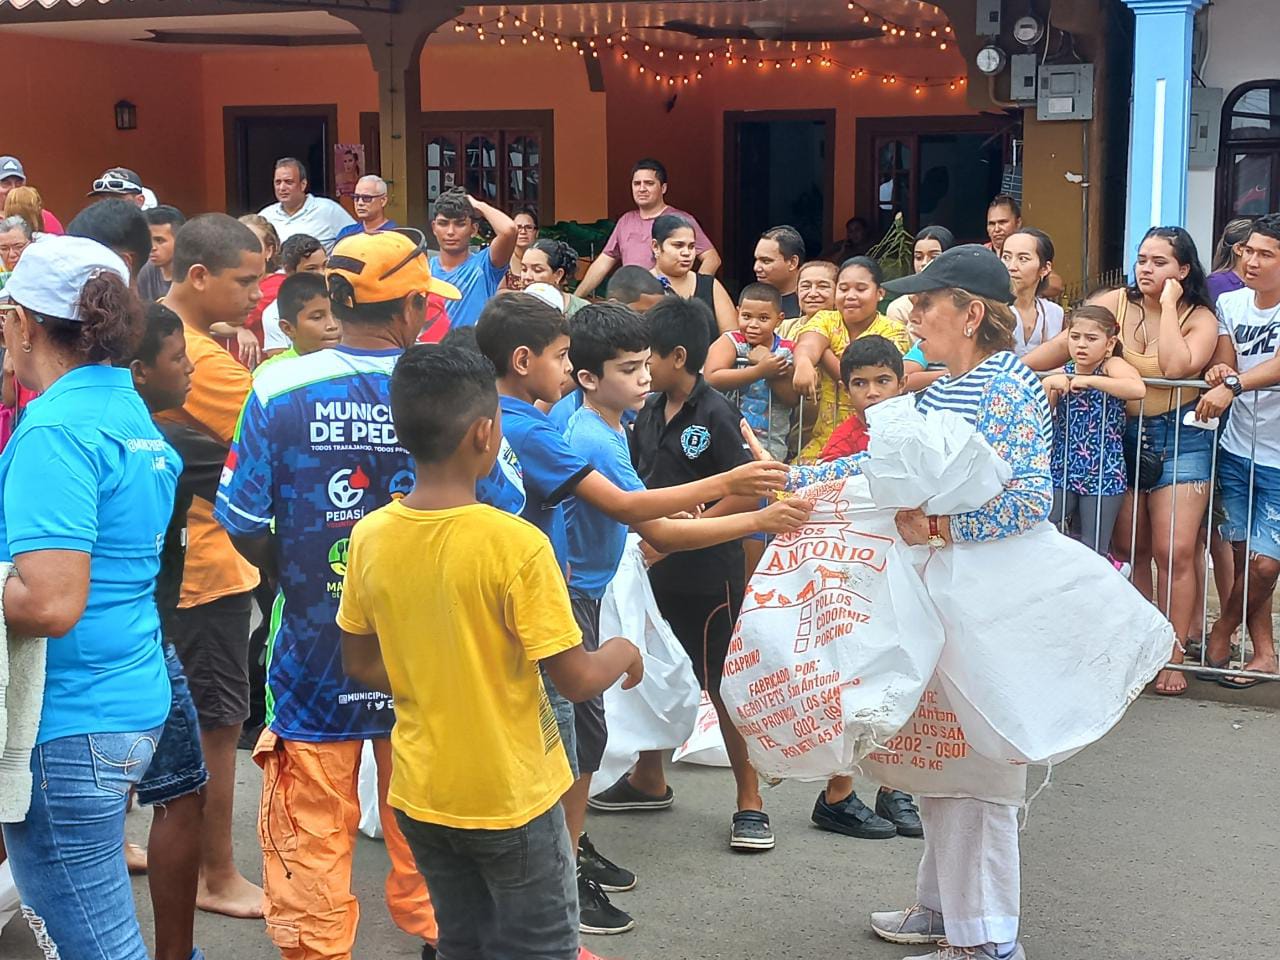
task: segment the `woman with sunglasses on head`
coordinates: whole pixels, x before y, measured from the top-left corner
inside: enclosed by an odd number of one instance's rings
[[[1133,488],[1126,495],[1112,538],[1113,556],[1132,563],[1132,582],[1164,612],[1173,625],[1176,639],[1170,662],[1181,665],[1196,616],[1196,544],[1209,499],[1215,433],[1183,422],[1197,408],[1198,389],[1149,385],[1143,400],[1129,402],[1125,442],[1128,477]],[[1152,227],[1140,243],[1133,285],[1100,293],[1089,300],[1110,309],[1119,323],[1123,357],[1144,379],[1199,380],[1218,345],[1218,325],[1193,239],[1182,227]],[[1026,354],[1024,362],[1034,370],[1059,369],[1070,357],[1065,333]],[[1188,686],[1183,672],[1168,668],[1157,675],[1156,692],[1167,696],[1182,695]]]
[[[158,549],[171,515],[181,461],[156,428],[122,361],[130,358],[144,320],[123,260],[104,246],[81,237],[53,237],[27,250],[3,293],[4,341],[20,382],[42,394],[23,418],[0,459],[0,558],[15,565],[3,588],[4,621],[12,636],[48,637],[43,698],[30,718],[13,716],[20,709],[15,692],[32,690],[33,675],[11,678],[9,724],[29,722],[36,728],[28,778],[11,767],[0,777],[0,803],[19,808],[0,810],[5,842],[26,915],[49,955],[98,960],[145,960],[147,952],[140,934],[122,850],[127,796],[151,762],[171,701],[154,593],[159,566]]]

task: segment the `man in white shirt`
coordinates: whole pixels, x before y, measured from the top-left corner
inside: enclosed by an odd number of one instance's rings
[[[296,158],[281,158],[275,165],[273,185],[278,202],[261,210],[260,214],[274,225],[281,242],[296,234],[307,234],[319,240],[327,252],[331,251],[339,233],[356,222],[337,202],[309,194],[306,166]]]
[[[1201,420],[1219,416],[1230,406],[1231,415],[1222,435],[1218,461],[1221,502],[1226,518],[1220,529],[1234,552],[1234,584],[1210,637],[1205,657],[1212,667],[1226,666],[1230,660],[1232,636],[1244,618],[1254,650],[1243,669],[1276,674],[1278,665],[1271,620],[1272,595],[1280,573],[1280,392],[1264,390],[1280,383],[1280,214],[1268,214],[1254,222],[1250,236],[1240,248],[1246,287],[1218,297],[1219,343],[1205,380],[1212,386],[1199,403],[1197,415]],[[1236,690],[1258,684],[1258,678],[1220,677],[1219,684]]]

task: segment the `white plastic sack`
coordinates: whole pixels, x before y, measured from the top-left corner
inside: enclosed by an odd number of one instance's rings
[[[1173,628],[1157,608],[1141,596],[1106,560],[1044,522],[1021,536],[983,543],[958,543],[939,551],[924,570],[924,582],[946,628],[947,637],[938,666],[941,681],[973,747],[991,759],[1038,763],[1061,761],[1105,735],[1166,662],[1174,644]]]
[[[378,782],[376,761],[371,741],[365,740],[362,746],[361,757],[357,788],[361,814],[359,824],[359,830],[370,838],[379,839],[383,836],[380,820],[380,811],[378,799]]]
[[[897,541],[893,510],[876,509],[871,500],[864,476],[806,487],[801,495],[816,502],[808,522],[800,530],[776,538],[766,550],[750,582],[725,664],[721,693],[746,741],[753,766],[768,778],[822,779],[851,770],[858,759],[898,730],[911,715],[940,655],[944,636],[914,564],[927,557],[927,550],[905,547]]]
[[[1026,795],[1027,765],[996,762],[980,754],[971,743],[935,673],[910,720],[879,749],[867,754],[858,767],[871,780],[918,796],[964,798],[974,798],[1007,805],[1021,806]]]
[[[0,866],[0,930],[16,915],[20,907],[20,898],[12,876],[10,862],[6,859]]]
[[[694,730],[688,739],[676,749],[673,755],[673,761],[681,761],[700,765],[728,767],[730,764],[717,716],[709,696],[703,691],[697,714]]]
[[[644,659],[644,676],[639,686],[623,691],[619,682],[603,694],[608,725],[608,739],[600,770],[592,777],[592,794],[608,789],[633,766],[642,751],[672,749],[684,743],[693,732],[701,693],[688,656],[661,615],[651,589],[639,545],[640,537],[630,535],[616,574],[601,603],[600,637],[624,636],[637,645]]]

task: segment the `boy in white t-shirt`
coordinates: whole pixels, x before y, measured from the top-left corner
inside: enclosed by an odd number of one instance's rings
[[[1271,621],[1272,594],[1280,573],[1280,392],[1264,390],[1280,382],[1280,213],[1259,218],[1241,249],[1245,287],[1218,298],[1219,345],[1205,380],[1212,386],[1199,403],[1196,415],[1202,420],[1221,415],[1229,406],[1232,413],[1222,434],[1217,469],[1225,518],[1220,532],[1232,546],[1235,558],[1233,589],[1210,636],[1206,657],[1210,666],[1221,667],[1229,664],[1232,635],[1245,618],[1253,645],[1253,656],[1243,665],[1246,670],[1274,674],[1278,668]],[[1223,676],[1217,682],[1236,690],[1256,685],[1261,679]],[[1243,609],[1247,592],[1248,610]]]

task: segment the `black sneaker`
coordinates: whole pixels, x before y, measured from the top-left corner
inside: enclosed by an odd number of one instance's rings
[[[634,873],[619,866],[600,854],[585,833],[579,839],[578,868],[579,874],[597,883],[602,890],[609,892],[624,892],[634,889],[637,881]]]
[[[817,800],[811,818],[813,823],[822,829],[861,839],[889,839],[897,836],[897,829],[892,822],[878,815],[853,793],[840,802],[833,804],[827,802],[825,791],[821,791]]]
[[[731,849],[740,852],[763,852],[774,848],[775,840],[768,815],[762,811],[744,810],[733,814],[730,843]]]
[[[428,942],[424,942],[421,954],[421,960],[436,960],[437,954],[436,948]]]
[[[892,823],[900,836],[920,838],[924,836],[924,831],[918,810],[911,795],[902,791],[882,788],[877,794],[876,805],[876,814]]]
[[[626,774],[619,781],[601,793],[588,799],[588,807],[599,812],[643,811],[653,811],[669,809],[673,805],[674,795],[672,790],[669,786],[663,795],[657,796],[645,793],[632,786]]]
[[[635,921],[631,916],[613,905],[598,883],[585,877],[579,872],[578,879],[578,888],[580,912],[580,930],[582,934],[609,935],[622,934],[635,928]]]

